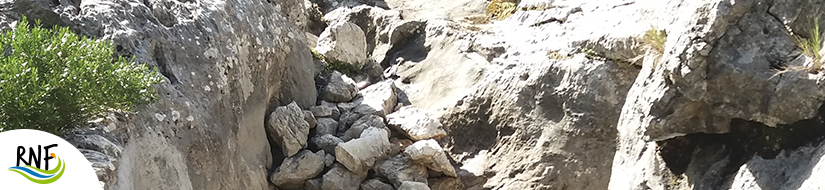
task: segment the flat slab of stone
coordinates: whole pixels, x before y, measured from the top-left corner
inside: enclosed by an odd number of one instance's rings
[[[387,115],[388,125],[402,132],[413,140],[435,139],[443,137],[447,135],[445,131],[442,128],[442,124],[436,119],[431,117],[423,111],[411,106],[406,106],[391,114]]]
[[[321,173],[324,168],[324,158],[326,154],[323,150],[313,153],[308,150],[304,150],[291,157],[286,158],[274,172],[270,179],[272,183],[281,188],[288,189],[293,189],[302,187],[304,185],[305,181],[314,177]]]

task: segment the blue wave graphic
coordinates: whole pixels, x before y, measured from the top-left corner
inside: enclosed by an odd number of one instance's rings
[[[15,167],[8,168],[10,169],[19,170],[24,172],[29,175],[32,176],[39,178],[49,178],[54,176],[56,174],[48,175],[44,175],[37,172],[35,172],[35,171],[25,167],[15,166]]]

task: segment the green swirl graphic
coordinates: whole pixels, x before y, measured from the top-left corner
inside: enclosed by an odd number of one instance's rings
[[[23,171],[18,169],[10,168],[9,170],[17,173],[23,176],[29,180],[35,183],[42,184],[49,184],[54,182],[61,178],[65,170],[65,165],[61,159],[56,157],[58,160],[57,166],[50,170],[44,170],[28,165],[24,166],[27,168],[41,173],[48,174],[53,176],[43,179],[37,179],[31,176],[34,175],[28,172],[30,171]]]

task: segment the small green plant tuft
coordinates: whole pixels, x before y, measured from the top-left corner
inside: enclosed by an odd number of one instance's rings
[[[312,48],[310,48],[311,53],[313,56],[315,58],[323,61],[325,67],[323,73],[328,74],[333,71],[338,71],[349,76],[353,76],[359,74],[361,70],[357,65],[345,63],[345,62],[325,58],[324,56]]]
[[[642,39],[643,43],[660,55],[664,54],[664,47],[667,39],[667,35],[666,31],[657,29],[657,27],[651,27],[649,30],[648,29]]]
[[[315,48],[310,48],[311,53],[314,58],[321,60],[325,60],[325,57],[321,54],[315,50],[313,49]]]
[[[86,122],[93,117],[97,117],[111,110],[129,110],[137,105],[149,103],[155,99],[153,85],[161,81],[157,71],[142,64],[133,64],[131,59],[120,57],[113,59],[113,46],[110,41],[89,39],[73,33],[66,27],[55,27],[51,30],[39,27],[40,23],[36,21],[36,26],[29,26],[24,17],[12,31],[7,31],[0,36],[0,101],[0,131],[16,129],[36,129],[60,135],[63,130]]]
[[[808,68],[811,73],[817,73],[821,69],[823,61],[823,56],[824,55],[820,54],[822,40],[821,38],[818,19],[814,19],[811,27],[809,31],[809,38],[805,38],[797,36],[795,36],[795,40],[796,44],[800,49],[801,53],[804,55],[812,58],[812,65]]]
[[[485,12],[489,18],[493,19],[502,20],[508,17],[513,14],[516,10],[517,5],[519,0],[491,0],[490,4],[486,7]]]
[[[333,60],[326,60],[325,70],[325,74],[334,71],[338,71],[349,76],[354,76],[359,74],[361,70],[357,65],[351,64],[339,61]]]

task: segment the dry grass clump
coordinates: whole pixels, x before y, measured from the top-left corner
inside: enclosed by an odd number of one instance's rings
[[[518,0],[491,0],[489,5],[487,6],[485,11],[489,18],[499,20],[505,19],[514,13],[518,4]]]
[[[811,73],[817,73],[821,69],[823,61],[822,59],[823,55],[820,54],[821,46],[822,41],[820,32],[819,27],[818,19],[814,19],[813,24],[810,29],[808,38],[804,38],[799,36],[795,36],[795,40],[796,44],[800,49],[801,54],[812,58],[812,65],[808,68]]]
[[[642,39],[642,42],[652,49],[654,51],[660,55],[664,54],[664,49],[665,43],[667,39],[667,35],[666,31],[662,30],[660,30],[656,27],[651,27],[645,34]]]

